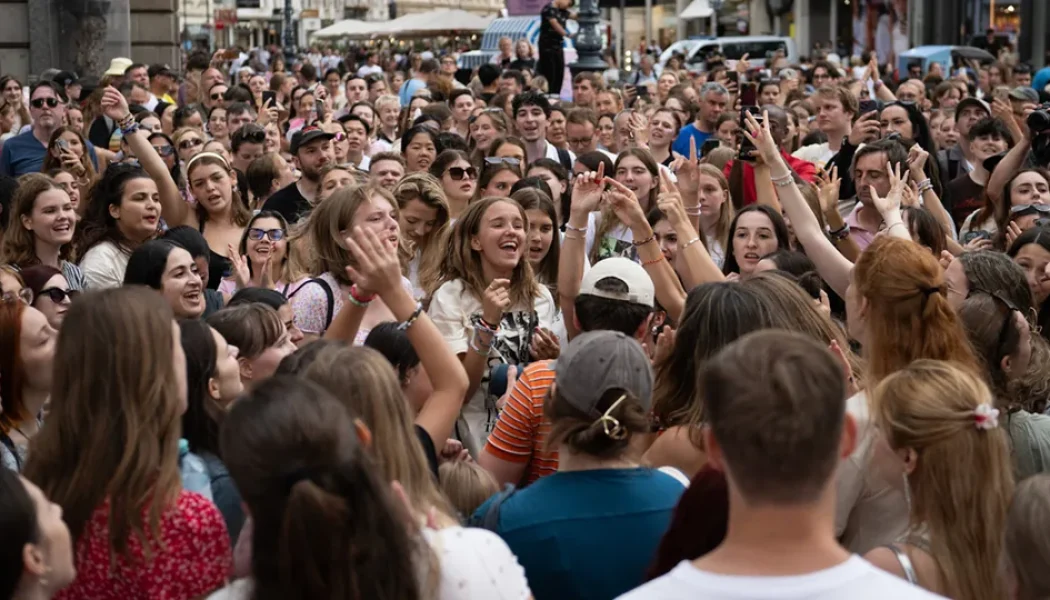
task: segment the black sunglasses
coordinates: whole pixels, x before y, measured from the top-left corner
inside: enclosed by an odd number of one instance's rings
[[[279,241],[284,238],[285,232],[283,229],[275,229],[265,230],[258,228],[249,228],[247,234],[248,238],[254,241],[258,241],[262,240],[264,236],[269,238],[273,242]]]
[[[31,106],[35,108],[40,109],[44,107],[45,103],[48,108],[55,108],[59,103],[59,99],[52,97],[48,97],[46,98],[38,98],[31,100]]]
[[[163,145],[161,146],[156,146],[155,149],[160,156],[170,156],[174,154],[175,150],[172,146],[168,145]]]
[[[64,290],[60,288],[47,288],[40,291],[39,297],[47,296],[53,302],[57,304],[61,304],[68,298],[71,303],[80,293],[78,290]]]
[[[204,144],[203,140],[196,138],[181,141],[179,144],[179,149],[187,149],[195,147]]]
[[[450,167],[447,172],[451,178],[456,181],[460,181],[466,178],[472,180],[477,178],[477,169],[472,166],[467,168],[459,167]]]
[[[258,128],[241,127],[240,134],[243,139],[248,142],[251,143],[261,144],[265,142],[266,136],[265,130]]]
[[[210,95],[211,100],[219,100],[223,98],[223,94],[221,93],[214,93]]]

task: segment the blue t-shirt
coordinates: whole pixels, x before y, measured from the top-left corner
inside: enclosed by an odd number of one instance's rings
[[[501,506],[497,531],[517,557],[524,569],[536,600],[609,600],[642,584],[659,542],[669,525],[673,510],[685,488],[681,482],[662,472],[647,468],[628,468],[562,472],[545,477],[507,498]],[[491,499],[476,510],[474,518],[478,523],[488,509]]]
[[[0,153],[0,174],[16,178],[29,173],[39,173],[42,169],[46,153],[46,146],[34,137],[32,130],[27,131],[11,138],[4,142],[2,153]],[[87,150],[90,158],[97,171],[98,165],[97,156],[93,145],[87,141]]]
[[[675,140],[672,146],[673,151],[687,158],[690,153],[690,137],[695,138],[698,155],[698,158],[702,144],[713,134],[702,132],[696,127],[694,123],[691,123],[681,129],[679,135]]]
[[[1033,76],[1032,87],[1037,90],[1040,94],[1044,94],[1044,89],[1050,82],[1050,67],[1046,67],[1036,72]]]
[[[423,81],[414,78],[410,78],[402,84],[399,94],[400,103],[402,107],[408,107],[416,92],[427,87],[427,84]]]

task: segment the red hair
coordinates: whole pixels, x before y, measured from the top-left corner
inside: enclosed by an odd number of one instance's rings
[[[17,300],[0,301],[0,408],[0,432],[7,434],[32,416],[27,413],[23,400],[23,389],[26,377],[20,354],[22,319],[26,306],[21,301]]]
[[[881,235],[863,253],[854,268],[853,281],[857,291],[869,302],[868,325],[869,337],[864,346],[868,365],[866,384],[871,389],[885,377],[919,359],[954,361],[976,373],[981,372],[961,323],[945,297],[946,287],[942,268],[931,253],[913,242]]]

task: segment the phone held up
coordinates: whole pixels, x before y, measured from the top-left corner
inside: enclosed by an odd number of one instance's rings
[[[860,101],[859,106],[859,114],[864,115],[871,112],[877,111],[879,107],[879,104],[877,100],[870,99]]]
[[[745,136],[741,135],[741,141],[738,154],[738,159],[743,161],[754,162],[756,159],[757,149],[751,141]],[[741,108],[739,125],[743,131],[748,127],[746,115],[750,112],[761,126],[763,119],[760,107],[749,105],[745,105]]]

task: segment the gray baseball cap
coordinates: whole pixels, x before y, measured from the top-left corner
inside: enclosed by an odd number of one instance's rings
[[[1019,86],[1012,89],[1009,94],[1009,98],[1012,100],[1024,101],[1034,103],[1039,103],[1039,93],[1034,89],[1029,87]]]
[[[651,407],[653,387],[653,375],[649,357],[636,340],[620,332],[604,330],[584,333],[574,338],[556,361],[555,374],[558,395],[575,408],[596,420],[603,415],[596,407],[601,398],[611,389],[621,389],[631,393],[646,411]]]

